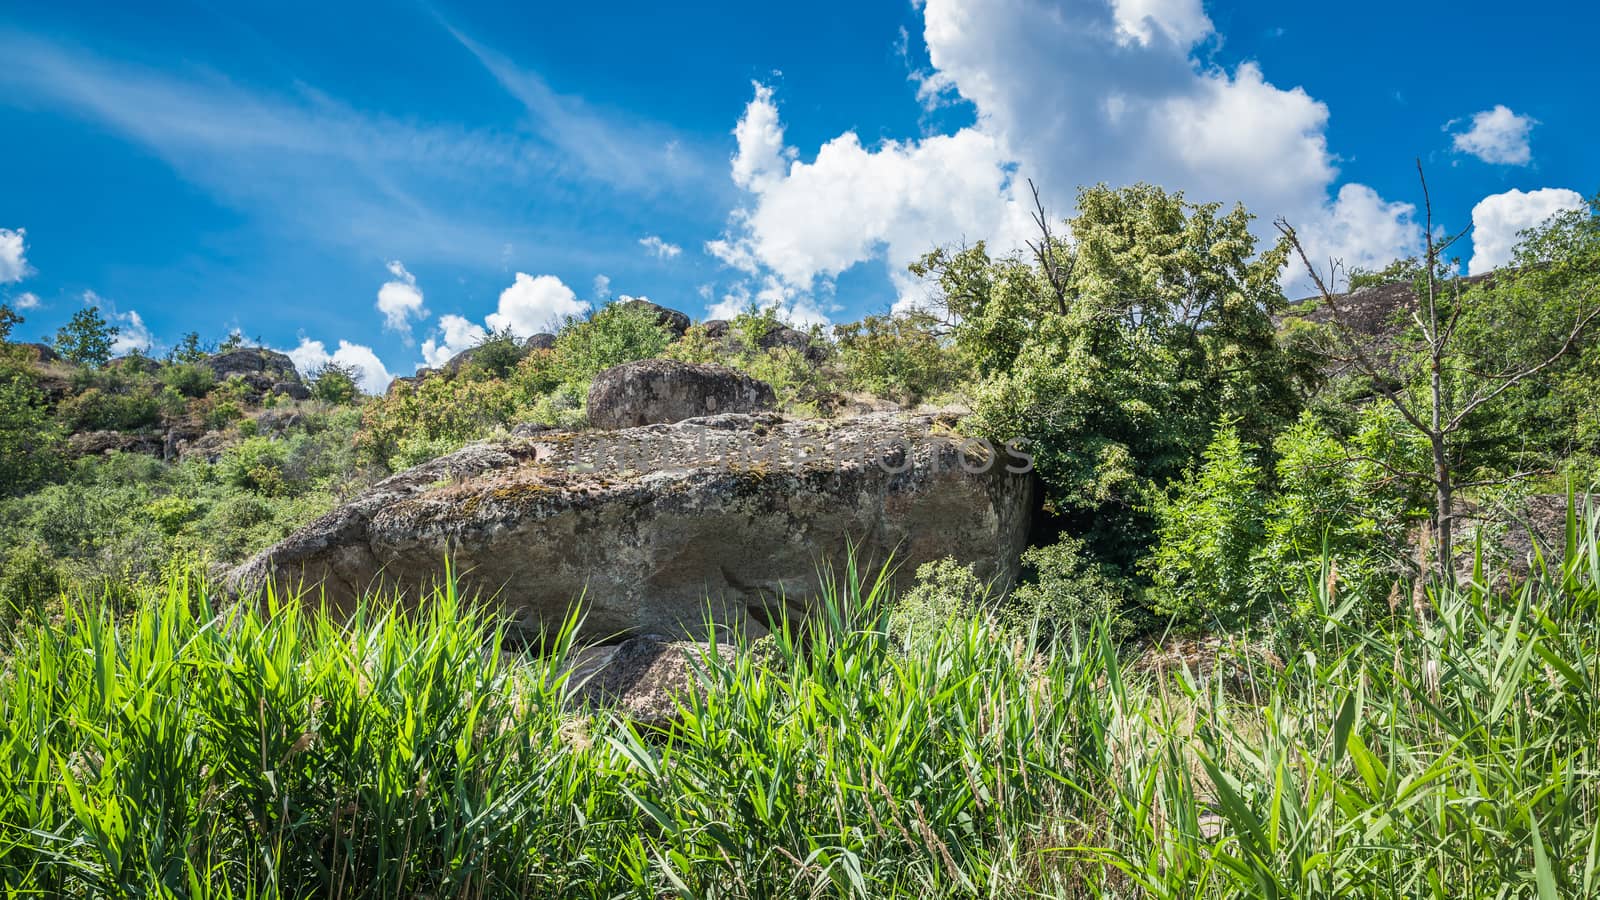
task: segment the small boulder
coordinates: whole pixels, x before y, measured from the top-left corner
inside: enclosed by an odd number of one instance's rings
[[[814,363],[823,361],[827,355],[821,348],[814,346],[809,335],[796,329],[786,326],[778,326],[768,331],[758,339],[757,346],[763,350],[786,349],[799,353],[809,361]]]
[[[588,396],[588,415],[591,426],[604,429],[626,428],[656,424],[669,424],[692,418],[728,413],[750,413],[771,409],[777,401],[773,389],[765,383],[725,367],[661,359],[651,359],[624,364],[601,372],[594,380]]]
[[[696,679],[695,668],[702,665],[706,655],[713,652],[731,662],[733,647],[724,641],[711,645],[688,641],[675,641],[659,635],[642,635],[611,645],[585,647],[574,652],[567,665],[566,698],[575,708],[614,709],[642,726],[656,728],[668,726],[678,718],[678,700],[691,689]]]
[[[720,319],[713,319],[702,323],[701,327],[707,336],[715,340],[719,340],[727,336],[731,327],[729,321]]]
[[[556,339],[556,335],[549,333],[539,333],[529,336],[523,343],[524,349],[531,351],[534,350],[549,350],[555,347]]]
[[[690,317],[684,313],[660,305],[644,299],[631,299],[618,302],[619,307],[629,307],[646,309],[655,314],[658,323],[669,331],[674,339],[681,338],[691,325]]]
[[[281,381],[275,383],[271,389],[271,393],[299,401],[309,400],[312,392],[302,383],[298,381]]]

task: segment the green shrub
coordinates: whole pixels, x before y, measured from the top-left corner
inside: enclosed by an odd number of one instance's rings
[[[0,347],[0,497],[23,492],[44,482],[59,471],[62,436],[55,420],[51,417],[30,366],[14,360]]]
[[[564,382],[586,383],[603,370],[628,362],[662,356],[671,341],[671,333],[658,321],[655,313],[642,305],[612,304],[602,308],[589,319],[572,321],[557,334],[555,353]]]
[[[1025,578],[1012,592],[1004,609],[1004,620],[1016,629],[1030,629],[1036,626],[1046,639],[1054,635],[1085,634],[1099,623],[1111,623],[1119,635],[1128,632],[1131,620],[1126,617],[1130,604],[1136,593],[1132,585],[1112,567],[1090,555],[1082,539],[1063,534],[1054,544],[1026,549],[1021,558]]]
[[[187,398],[195,399],[205,396],[216,384],[215,373],[208,367],[199,364],[196,360],[186,362],[175,362],[162,368],[158,377],[163,384]]]
[[[938,321],[927,313],[914,313],[886,316],[869,316],[858,322],[834,327],[844,377],[852,388],[909,405],[953,389],[962,375],[953,348],[946,346]]]
[[[952,621],[965,620],[989,611],[992,599],[990,585],[979,579],[970,565],[962,565],[953,558],[948,557],[919,566],[915,573],[916,582],[896,603],[890,621],[891,629],[909,643],[926,640],[938,635]]]
[[[1256,449],[1242,442],[1236,429],[1228,423],[1219,428],[1203,455],[1201,464],[1178,484],[1174,497],[1157,499],[1158,543],[1144,563],[1154,584],[1148,595],[1154,610],[1186,626],[1224,629],[1243,623],[1259,610],[1260,600],[1253,561],[1264,545],[1265,496],[1261,485],[1262,473],[1254,458]]]
[[[311,372],[309,389],[313,400],[333,405],[348,405],[354,403],[360,395],[358,380],[359,371],[352,367],[329,362]]]

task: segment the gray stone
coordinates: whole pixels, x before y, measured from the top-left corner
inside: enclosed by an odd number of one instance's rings
[[[663,728],[679,718],[679,701],[690,691],[696,689],[696,667],[703,669],[713,652],[725,660],[733,661],[733,646],[725,642],[716,643],[714,651],[711,645],[686,641],[674,641],[660,635],[640,635],[616,644],[586,647],[574,650],[564,670],[567,677],[564,687],[566,701],[577,708],[591,710],[613,710],[646,727]]]
[[[302,383],[298,381],[281,381],[273,384],[271,393],[287,397],[293,400],[300,401],[309,400],[312,392]]]
[[[1013,458],[959,445],[930,417],[873,416],[841,421],[787,421],[771,414],[722,416],[609,432],[567,432],[476,444],[388,478],[236,569],[227,582],[235,592],[252,592],[271,582],[282,594],[302,587],[346,611],[365,591],[395,589],[414,599],[440,580],[448,554],[463,594],[483,598],[526,636],[549,634],[580,599],[584,614],[580,636],[601,640],[630,633],[704,639],[708,625],[758,636],[777,616],[805,617],[821,587],[820,565],[842,565],[851,544],[864,570],[893,558],[897,586],[907,586],[919,564],[951,556],[1004,589],[1013,580],[1030,523],[1032,482]]]
[[[549,350],[554,348],[556,341],[556,335],[549,333],[538,333],[530,336],[524,341],[523,345],[526,350]]]
[[[660,305],[644,299],[637,299],[619,300],[617,304],[620,307],[629,307],[646,309],[655,314],[658,323],[669,331],[674,339],[682,337],[691,325],[690,317],[684,313]]]
[[[703,416],[725,413],[747,413],[770,409],[775,403],[775,394],[767,384],[726,367],[660,359],[650,359],[625,364],[601,372],[593,381],[588,396],[588,416],[591,426],[611,429],[670,423]]]
[[[257,394],[267,393],[280,383],[302,383],[301,378],[292,361],[287,355],[264,348],[252,347],[216,354],[204,359],[201,364],[210,369],[219,383],[233,377],[240,379]]]

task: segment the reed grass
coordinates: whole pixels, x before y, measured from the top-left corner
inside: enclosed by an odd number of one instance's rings
[[[675,725],[658,731],[562,702],[576,617],[540,656],[502,654],[497,631],[446,583],[409,616],[374,598],[347,619],[328,618],[291,596],[218,610],[204,585],[178,576],[126,614],[80,600],[57,622],[35,622],[12,633],[0,673],[0,884],[8,896],[366,897],[1540,897],[1600,895],[1600,551],[1596,516],[1573,513],[1564,558],[1511,589],[1427,587],[1427,615],[1362,616],[1342,599],[1330,572],[1306,586],[1316,615],[1203,672],[1142,666],[1100,628],[1044,648],[975,614],[911,639],[891,631],[888,579],[844,563],[810,620],[778,633],[775,652],[704,653]]]

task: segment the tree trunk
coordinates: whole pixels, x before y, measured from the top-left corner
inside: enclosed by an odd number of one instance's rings
[[[1454,496],[1453,479],[1446,452],[1446,447],[1443,434],[1435,434],[1431,440],[1435,474],[1435,532],[1437,539],[1438,571],[1442,584],[1454,585],[1453,532],[1453,510]]]

